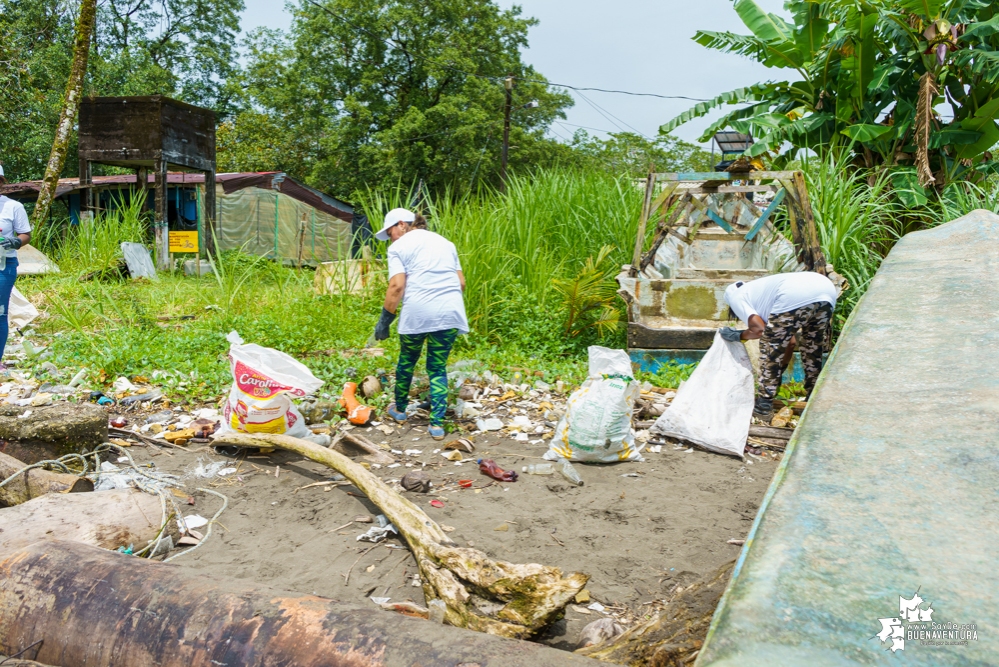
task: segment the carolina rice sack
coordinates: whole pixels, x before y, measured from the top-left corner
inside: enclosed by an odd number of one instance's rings
[[[307,367],[283,352],[253,344],[246,344],[234,330],[227,337],[230,343],[229,359],[234,382],[223,410],[223,430],[251,433],[269,433],[303,437],[311,435],[302,416],[292,402],[291,397],[302,397],[317,390],[324,383],[314,376]]]
[[[640,392],[639,384],[633,379],[630,358],[626,352],[597,346],[589,346],[589,379],[568,398],[565,414],[559,423],[544,459],[555,460],[562,457],[572,461],[597,462],[611,462],[631,460],[643,460],[640,454],[641,445],[636,446],[631,424],[634,403]]]

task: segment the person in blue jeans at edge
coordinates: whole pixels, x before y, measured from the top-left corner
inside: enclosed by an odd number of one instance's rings
[[[415,227],[416,215],[407,209],[397,208],[386,214],[383,227],[375,236],[381,241],[391,240],[388,255],[389,282],[381,315],[374,332],[375,340],[386,340],[401,301],[402,311],[398,327],[400,350],[395,379],[395,402],[387,407],[387,415],[398,423],[405,423],[413,373],[426,342],[431,409],[429,433],[436,441],[444,438],[444,418],[447,406],[447,385],[446,364],[452,347],[458,335],[469,332],[463,300],[465,280],[454,243],[433,232]]]
[[[7,369],[2,359],[9,332],[8,311],[10,298],[17,276],[17,249],[30,242],[31,227],[24,206],[20,203],[0,194],[0,250],[5,256],[5,263],[0,272],[0,374],[7,375]],[[0,186],[7,183],[2,166],[0,166]]]

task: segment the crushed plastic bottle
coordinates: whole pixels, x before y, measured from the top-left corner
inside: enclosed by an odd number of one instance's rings
[[[516,482],[519,474],[514,470],[505,471],[501,468],[491,459],[478,459],[479,468],[482,473],[498,481],[505,482]]]
[[[578,486],[582,486],[584,483],[571,463],[566,459],[560,457],[553,465],[558,472],[563,475],[564,478],[571,483]]]
[[[532,464],[522,467],[522,472],[534,475],[551,475],[555,473],[555,465],[552,463],[539,463],[537,464]]]

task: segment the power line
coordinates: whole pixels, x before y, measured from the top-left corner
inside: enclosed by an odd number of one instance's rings
[[[577,94],[593,108],[613,124],[623,131],[626,131],[614,120],[618,121],[626,126],[636,133],[648,139],[652,139],[647,135],[616,116],[612,113],[593,102],[581,93],[577,92]]]
[[[574,127],[612,134],[617,133],[613,130],[610,130],[592,127],[573,124],[565,121],[556,121],[558,120],[552,122],[554,122],[564,126],[565,125],[569,125]]]
[[[378,39],[384,39],[411,57],[419,55],[422,59],[467,75],[497,81],[503,81],[507,77],[485,75],[463,70],[448,63],[444,63],[433,58],[415,53],[388,37],[376,34],[364,27],[358,25],[314,0],[307,0],[310,4],[325,12],[355,29]],[[711,101],[705,98],[696,98],[680,95],[667,95],[590,87],[582,87],[536,79],[513,77],[518,81],[528,83],[535,83],[551,87],[563,88],[575,91],[589,91],[643,97],[650,97],[662,99],[680,99],[699,102]]]

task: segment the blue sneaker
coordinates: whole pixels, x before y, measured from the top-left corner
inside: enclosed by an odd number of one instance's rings
[[[407,419],[407,415],[405,411],[400,411],[396,409],[396,404],[392,402],[386,409],[387,416],[399,424],[405,423]]]
[[[445,436],[445,432],[443,426],[438,426],[430,425],[428,431],[431,437],[435,440],[443,440]]]

